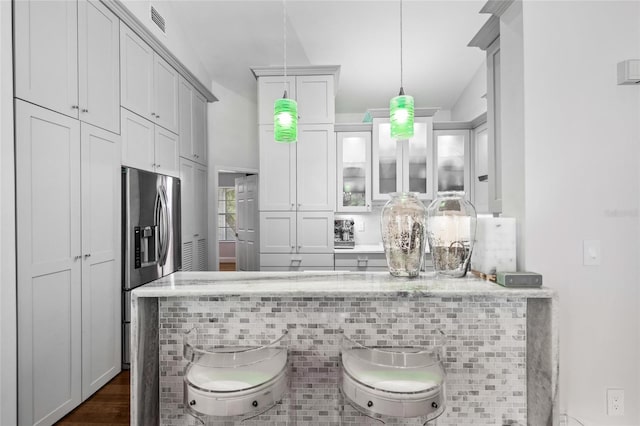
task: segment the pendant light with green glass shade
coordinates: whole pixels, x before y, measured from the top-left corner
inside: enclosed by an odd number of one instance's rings
[[[395,139],[407,139],[413,137],[414,133],[414,101],[413,96],[405,95],[403,85],[403,36],[402,32],[403,28],[402,0],[400,0],[400,81],[400,88],[399,95],[390,100],[390,129],[391,137]]]
[[[282,98],[276,100],[274,104],[274,138],[276,142],[287,143],[292,143],[297,141],[297,123],[298,117],[296,101],[287,97],[286,84],[287,71],[286,56],[286,0],[283,0],[283,40],[284,62],[284,79],[283,83],[284,89],[284,93]]]

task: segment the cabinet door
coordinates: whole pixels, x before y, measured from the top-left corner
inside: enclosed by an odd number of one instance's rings
[[[81,402],[81,324],[80,153],[80,133],[78,121],[65,116],[18,100],[15,107],[16,132],[16,208],[19,213],[17,221],[17,270],[18,354],[18,415],[22,424],[53,424]]]
[[[260,238],[260,253],[296,253],[296,212],[260,212],[260,227],[261,231]]]
[[[194,183],[195,163],[188,160],[182,159],[180,163],[181,195],[181,207],[182,251],[182,271],[190,271],[194,270],[194,259],[195,247],[194,236],[196,227],[195,222],[195,218],[193,213],[194,201]]]
[[[501,91],[500,40],[499,38],[491,44],[487,50],[487,112],[488,134],[488,177],[489,209],[491,213],[502,213],[502,189],[501,118]]]
[[[371,132],[338,132],[337,137],[337,212],[366,212],[371,210]]]
[[[78,68],[77,3],[73,1],[52,1],[22,0],[13,2],[14,12],[15,96],[30,102],[78,119]]]
[[[319,75],[321,76],[300,76],[296,77],[296,97],[298,105],[299,124],[322,124],[335,122],[335,110],[334,81],[333,76]]]
[[[335,207],[336,172],[336,154],[335,135],[332,125],[300,125],[298,131],[298,140],[296,144],[297,170],[296,176],[297,186],[297,211],[334,211]]]
[[[153,100],[152,95],[154,88],[153,84],[154,58],[154,52],[150,47],[128,27],[121,21],[120,28],[120,44],[121,54],[120,58],[121,80],[121,105],[136,113],[152,121],[155,117],[152,113]]]
[[[122,154],[122,165],[150,171],[155,171],[154,147],[155,127],[153,123],[121,107],[121,116]]]
[[[466,199],[471,200],[473,186],[470,185],[470,170],[471,165],[470,158],[469,130],[438,130],[433,132],[434,138],[434,164],[436,191],[464,191]]]
[[[296,84],[295,77],[289,76],[285,79],[284,75],[275,77],[260,77],[258,80],[258,120],[259,124],[270,125],[274,124],[274,104],[277,99],[282,98],[285,90],[287,91],[288,98],[292,99],[296,99]]]
[[[281,211],[296,211],[296,144],[279,143],[274,141],[273,126],[259,126],[259,151],[260,173],[259,196],[260,210]]]
[[[407,141],[400,142],[403,151],[402,170],[402,177],[403,181],[402,192],[417,192],[419,198],[425,200],[432,199],[434,185],[432,180],[434,175],[433,160],[433,147],[432,138],[433,132],[432,117],[416,117],[414,123],[414,136]]]
[[[180,77],[179,92],[179,124],[180,146],[180,156],[194,161],[194,152],[192,142],[192,136],[193,128],[192,124],[193,116],[192,110],[193,106],[193,96],[194,88],[182,77]]]
[[[489,174],[488,169],[488,127],[486,123],[473,130],[474,160],[474,166],[472,178],[473,196],[473,202],[478,214],[483,213],[490,213],[489,206],[489,194],[488,190],[489,186],[488,178]]]
[[[208,173],[207,168],[200,165],[195,165],[194,172],[194,201],[193,208],[195,228],[194,236],[195,246],[195,270],[208,270],[207,243],[207,236],[208,232],[207,221],[208,214],[207,213],[207,189]]]
[[[175,133],[179,132],[178,116],[179,84],[179,74],[163,59],[158,55],[154,53],[154,108],[151,114],[155,114],[155,123]]]
[[[179,177],[179,136],[158,126],[155,126],[155,171],[162,174]]]
[[[121,178],[120,168],[121,160],[120,136],[111,133],[84,123],[81,125],[82,241],[82,391],[83,401],[113,378],[121,369],[121,270],[120,266],[121,246],[120,228]]]
[[[207,135],[207,100],[199,93],[194,91],[192,113],[193,113],[192,122],[192,143],[193,155],[196,162],[205,165],[207,164],[207,146],[208,142]]]
[[[79,73],[79,103],[81,120],[115,133],[120,133],[120,93],[119,62],[120,58],[119,49],[119,19],[100,2],[95,0],[78,0],[78,32],[79,38],[78,61]]]
[[[372,172],[373,200],[389,200],[391,193],[402,191],[402,144],[391,138],[390,131],[390,124],[388,119],[373,119],[373,126],[372,157]]]
[[[299,211],[297,214],[297,246],[296,248],[298,253],[334,253],[334,217],[333,212],[317,212]]]

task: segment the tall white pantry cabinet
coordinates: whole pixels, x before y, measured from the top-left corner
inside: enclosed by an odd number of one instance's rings
[[[187,225],[195,250],[193,269],[206,269],[206,248],[207,221],[206,102],[216,98],[194,79],[181,64],[174,62],[164,47],[147,37],[153,48],[140,37],[146,30],[134,26],[138,34],[126,25],[132,18],[115,4],[96,0],[41,1],[22,0],[14,2],[14,47],[17,239],[18,384],[18,421],[20,425],[53,425],[121,371],[122,284],[121,279],[121,166],[128,165],[180,177],[182,163],[196,166],[182,189],[190,203],[182,208]],[[188,142],[183,148],[180,143],[181,132]]]
[[[287,78],[282,75],[283,69],[268,67],[252,69],[258,80],[259,160],[260,166],[259,194],[260,248],[260,270],[273,270],[334,269],[333,257],[334,213],[336,201],[336,142],[334,130],[336,81],[339,67],[333,66],[290,68]],[[275,100],[283,96],[285,87],[289,98],[296,100],[298,105],[298,141],[290,144],[279,143],[274,140],[273,119],[273,107]]]

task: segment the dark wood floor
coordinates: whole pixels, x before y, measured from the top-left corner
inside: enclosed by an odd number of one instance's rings
[[[101,425],[99,426],[111,425],[115,426],[122,425],[130,425],[129,397],[130,393],[130,375],[128,370],[122,372],[73,411],[59,421],[56,425],[81,426]]]
[[[219,271],[236,271],[236,264],[234,263],[220,263],[219,266]]]

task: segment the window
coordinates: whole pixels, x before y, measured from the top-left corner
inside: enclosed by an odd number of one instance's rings
[[[218,190],[218,233],[220,241],[235,241],[236,237],[235,229],[236,227],[236,221],[235,188],[231,187],[220,187]]]

